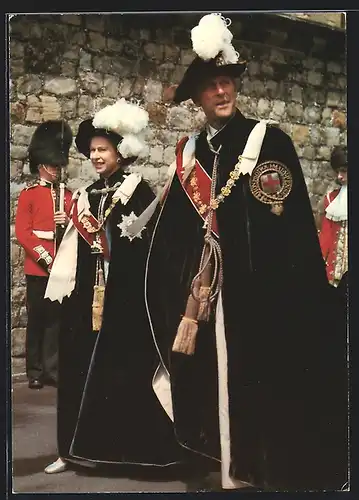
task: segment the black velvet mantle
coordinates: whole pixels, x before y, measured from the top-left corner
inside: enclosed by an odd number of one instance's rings
[[[142,237],[131,240],[122,236],[118,225],[122,220],[122,215],[129,215],[132,211],[138,216],[154,198],[154,194],[145,181],[141,181],[130,200],[125,206],[118,202],[108,218],[111,247],[111,256],[105,298],[102,327],[99,333],[93,332],[91,323],[93,288],[95,276],[95,260],[87,243],[79,236],[78,265],[76,289],[69,299],[63,329],[61,360],[61,385],[59,391],[59,446],[61,456],[73,459],[83,459],[99,463],[122,463],[164,465],[177,461],[181,450],[174,437],[172,423],[162,408],[151,387],[152,377],[159,360],[146,315],[143,290],[145,261],[151,233],[151,221],[142,233]],[[101,195],[89,193],[91,212],[96,216]],[[123,174],[118,171],[109,178],[109,186],[123,179]],[[104,181],[100,179],[86,190],[104,188]],[[105,209],[110,204],[112,193],[105,202]]]
[[[224,265],[223,303],[228,357],[228,377],[231,447],[231,472],[236,477],[263,487],[282,489],[323,489],[338,488],[346,481],[347,461],[346,422],[347,388],[345,321],[336,292],[327,282],[311,207],[301,167],[291,140],[279,127],[269,126],[267,130],[258,162],[278,161],[288,166],[293,178],[293,189],[284,203],[284,212],[280,217],[270,212],[270,206],[258,201],[249,190],[249,175],[241,176],[231,194],[217,210],[219,233]],[[170,372],[177,438],[183,446],[220,460],[217,391],[217,364],[213,315],[209,324],[200,324],[195,355],[191,357],[172,352],[171,348],[181,316],[184,312],[191,281],[197,272],[204,234],[203,222],[191,204],[175,176],[155,230],[147,274],[147,297],[150,317],[163,360]],[[221,144],[217,193],[226,181],[244,147],[255,120],[247,119],[237,110],[236,116],[211,140],[215,149]],[[208,173],[212,172],[213,158],[203,130],[196,141],[196,157]]]

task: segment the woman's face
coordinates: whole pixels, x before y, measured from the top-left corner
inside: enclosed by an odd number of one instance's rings
[[[119,155],[117,151],[111,142],[104,137],[98,136],[92,138],[90,145],[90,159],[97,173],[102,177],[106,178],[119,169],[120,165],[119,160]]]

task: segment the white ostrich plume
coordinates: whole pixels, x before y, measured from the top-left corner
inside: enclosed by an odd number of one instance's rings
[[[191,30],[191,37],[193,49],[199,57],[206,61],[216,57],[221,52],[225,64],[236,63],[239,57],[231,43],[233,36],[228,27],[231,21],[225,19],[221,14],[216,13],[212,13],[201,18],[198,25]]]
[[[122,141],[118,144],[117,149],[123,158],[127,158],[135,156],[140,157],[144,157],[146,153],[146,145],[141,135],[125,134]]]
[[[143,130],[148,124],[149,117],[147,111],[133,103],[129,103],[123,98],[122,98],[114,104],[107,106],[95,114],[92,123],[95,128],[102,128],[117,133],[122,136],[129,134],[137,134]]]

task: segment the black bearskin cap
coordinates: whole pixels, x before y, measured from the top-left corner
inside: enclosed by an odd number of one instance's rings
[[[343,167],[347,168],[348,164],[347,163],[347,146],[336,146],[335,148],[334,146],[331,156],[331,166],[336,172],[339,168],[343,168]]]
[[[65,121],[61,120],[50,120],[44,122],[37,127],[32,137],[28,150],[30,172],[34,174],[38,172],[38,166],[42,164],[57,167],[62,167],[68,165],[69,150],[71,146],[73,137],[71,129]]]

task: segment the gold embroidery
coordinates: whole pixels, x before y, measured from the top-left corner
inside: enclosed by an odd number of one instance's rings
[[[276,215],[281,215],[284,209],[283,205],[283,201],[287,198],[291,191],[293,182],[292,176],[290,170],[283,164],[279,162],[267,161],[255,167],[249,182],[251,191],[254,197],[261,202],[272,206],[271,211]]]

